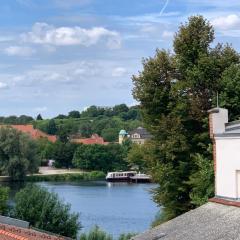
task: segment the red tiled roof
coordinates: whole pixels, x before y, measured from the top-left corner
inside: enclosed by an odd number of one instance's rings
[[[3,240],[44,240],[48,239],[49,240],[63,240],[67,238],[55,236],[53,235],[49,235],[45,233],[40,232],[30,229],[17,227],[10,225],[4,224],[0,224],[0,239]]]
[[[108,142],[104,142],[104,139],[97,134],[94,134],[90,137],[92,138],[73,138],[72,137],[71,142],[75,143],[90,144],[99,144],[104,145],[108,144]]]
[[[24,133],[28,134],[31,138],[36,139],[42,138],[46,138],[50,141],[52,142],[56,142],[57,138],[56,135],[50,135],[45,133],[38,129],[34,129],[33,126],[33,125],[28,124],[30,125],[9,125],[13,128]]]

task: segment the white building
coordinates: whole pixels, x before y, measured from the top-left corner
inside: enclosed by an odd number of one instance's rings
[[[213,141],[214,168],[215,170],[215,192],[216,198],[224,199],[229,200],[240,200],[240,120],[231,122],[228,122],[228,110],[221,108],[215,108],[209,111],[209,121],[210,135]]]

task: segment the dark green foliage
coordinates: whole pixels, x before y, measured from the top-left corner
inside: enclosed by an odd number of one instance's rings
[[[36,118],[36,120],[43,120],[42,116],[40,115],[42,114],[38,114]]]
[[[30,124],[32,123],[34,119],[32,117],[24,115],[22,115],[18,117],[17,116],[1,117],[0,118],[0,123],[7,124]]]
[[[127,166],[126,167],[126,162],[124,160],[126,156],[126,153],[121,145],[117,144],[101,145],[93,144],[95,145],[80,145],[77,149],[74,155],[73,162],[74,167],[76,167],[85,170],[100,170],[106,172],[112,170],[124,170]]]
[[[14,180],[23,180],[27,173],[33,173],[37,171],[40,163],[37,153],[37,144],[26,135],[12,128],[6,127],[2,127],[0,130],[0,175],[8,175]]]
[[[127,161],[130,167],[132,168],[136,168],[137,170],[144,171],[144,173],[147,168],[147,161],[144,159],[145,157],[146,148],[149,146],[147,144],[141,145],[136,144],[132,144],[132,146],[128,153],[127,157]]]
[[[57,127],[55,122],[54,119],[52,119],[48,122],[47,129],[46,130],[48,134],[53,135],[55,135],[57,131]]]
[[[108,129],[103,129],[101,132],[101,136],[103,137],[105,141],[110,142],[118,142],[119,130],[115,128],[106,128]]]
[[[65,143],[61,142],[62,141],[57,141],[53,146],[52,158],[55,160],[55,167],[61,167],[68,168],[72,167],[72,160],[75,152],[78,146],[78,144],[74,144],[69,142]]]
[[[8,206],[7,203],[9,195],[9,188],[7,187],[1,187],[0,185],[0,215],[2,215],[6,214]]]
[[[72,111],[71,110],[68,114],[68,117],[71,118],[80,118],[80,112],[75,110]]]
[[[133,76],[134,87],[133,92],[135,99],[139,101],[144,123],[147,128],[153,135],[153,139],[145,153],[144,159],[148,159],[147,166],[155,181],[161,186],[154,191],[154,199],[159,205],[163,205],[161,221],[172,218],[205,202],[213,194],[213,172],[212,157],[209,151],[210,140],[208,134],[208,115],[207,110],[216,106],[216,93],[219,92],[220,98],[220,106],[229,108],[231,113],[231,119],[235,119],[240,114],[239,101],[239,55],[231,46],[218,44],[214,48],[210,47],[214,38],[214,30],[208,21],[201,16],[192,16],[187,23],[181,25],[173,40],[174,50],[172,54],[165,50],[157,50],[155,57],[143,59],[143,69],[138,76]]]
[[[103,231],[97,226],[93,227],[95,228],[92,228],[88,234],[85,233],[81,234],[79,240],[113,240],[112,236],[107,234],[107,233]]]
[[[190,177],[189,185],[193,186],[190,195],[193,205],[200,206],[208,201],[208,199],[214,196],[214,183],[213,185],[214,179],[214,172],[213,163],[212,159],[208,159],[199,154],[198,154],[193,158],[197,166],[197,171],[193,174]]]
[[[16,194],[15,201],[15,205],[13,210],[14,216],[16,218],[28,221],[34,227],[41,229],[58,234],[64,236],[75,238],[80,227],[80,224],[78,219],[79,215],[75,213],[71,213],[70,205],[62,202],[56,194],[48,192],[45,188],[36,185],[32,185],[28,184],[25,188],[21,190]]]

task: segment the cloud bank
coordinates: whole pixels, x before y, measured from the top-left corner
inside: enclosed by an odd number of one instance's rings
[[[103,27],[95,27],[88,29],[77,26],[73,27],[55,27],[46,23],[35,23],[32,28],[32,31],[24,33],[20,36],[24,42],[46,45],[45,44],[56,46],[61,46],[80,45],[88,47],[96,44],[101,41],[105,41],[106,46],[111,49],[115,49],[120,48],[121,44],[121,40],[119,35],[116,31],[112,31],[107,29]]]

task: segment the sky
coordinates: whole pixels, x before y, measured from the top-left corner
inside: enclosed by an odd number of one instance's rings
[[[132,75],[137,75],[142,68],[142,59],[154,55],[156,48],[172,50],[172,39],[180,24],[186,22],[189,16],[199,14],[207,18],[214,25],[216,38],[214,42],[231,43],[239,52],[240,48],[240,0],[234,0],[147,0],[0,0],[0,116],[28,114],[35,117],[39,112],[44,117],[52,117],[61,113],[65,114],[72,110],[77,110],[81,111],[92,105],[103,106],[111,106],[118,104],[125,103],[130,106],[137,103],[132,96]]]

